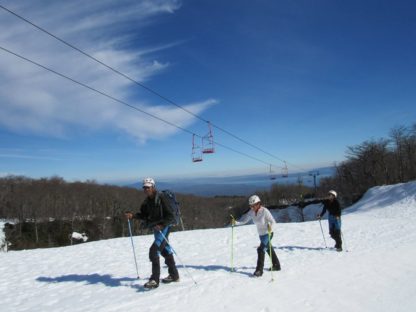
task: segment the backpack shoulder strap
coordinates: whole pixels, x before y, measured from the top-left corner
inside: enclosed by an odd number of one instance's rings
[[[155,201],[157,207],[159,207],[161,217],[163,218],[164,214],[163,213],[162,200],[161,195],[163,195],[163,193],[158,191],[157,190]]]

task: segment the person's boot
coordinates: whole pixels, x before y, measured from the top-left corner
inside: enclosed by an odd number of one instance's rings
[[[254,273],[252,274],[256,277],[258,277],[262,276],[263,272],[264,263],[265,253],[262,249],[258,248],[257,251],[258,255],[256,269]]]
[[[154,288],[158,287],[159,283],[160,275],[160,258],[158,252],[158,248],[156,244],[153,244],[150,249],[149,252],[149,258],[152,264],[152,273],[148,283],[144,284],[146,288]],[[150,284],[147,286],[152,286],[150,287],[146,287],[146,284]],[[152,280],[153,281],[155,282],[153,284]],[[155,287],[153,286],[158,285]]]
[[[159,285],[159,283],[153,279],[151,277],[148,282],[144,284],[144,287],[148,289],[153,289],[158,287]]]
[[[163,284],[164,283],[179,282],[179,275],[175,262],[173,255],[174,254],[168,254],[165,258],[165,263],[168,267],[168,271],[169,275],[165,278],[162,279]]]
[[[335,247],[338,252],[342,251],[342,246],[341,231],[339,230],[335,230],[334,233],[334,239],[336,242]]]
[[[280,263],[278,258],[276,254],[274,249],[272,247],[272,265],[271,270],[274,271],[280,271],[281,269]]]

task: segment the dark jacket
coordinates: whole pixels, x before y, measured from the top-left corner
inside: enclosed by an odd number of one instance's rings
[[[165,198],[161,192],[157,192],[154,198],[147,197],[142,204],[139,212],[134,215],[134,218],[139,219],[145,221],[146,225],[151,228],[157,225],[165,226],[173,224],[175,220],[175,218],[170,207],[169,208],[169,203]]]
[[[325,213],[327,210],[328,212],[328,213],[336,217],[340,217],[341,215],[341,208],[339,203],[337,199],[332,200],[332,201],[328,199],[325,199],[321,200],[315,200],[307,203],[310,204],[314,204],[321,203],[323,204],[323,208],[321,213],[320,214],[321,218]]]

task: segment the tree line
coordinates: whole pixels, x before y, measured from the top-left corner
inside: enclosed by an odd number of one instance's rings
[[[358,145],[347,147],[347,160],[335,166],[336,172],[334,177],[326,178],[321,180],[319,188],[321,195],[329,189],[335,189],[340,193],[345,204],[350,204],[356,201],[370,188],[374,186],[401,183],[407,182],[416,179],[416,123],[411,126],[398,126],[391,129],[387,138],[375,139],[368,140]]]
[[[72,232],[86,233],[90,240],[95,240],[126,236],[129,235],[127,222],[123,215],[125,211],[138,211],[145,197],[143,191],[133,188],[98,184],[94,181],[78,182],[70,183],[59,177],[36,179],[20,176],[7,176],[0,179],[0,219],[13,220],[5,229],[7,239],[12,243],[9,249],[21,249],[41,247],[52,247],[69,245],[72,241],[70,237]],[[229,222],[229,215],[238,211],[247,198],[237,196],[201,197],[192,195],[176,194],[177,199],[180,203],[183,222],[186,230],[194,229],[213,228],[223,226]],[[135,221],[133,225],[134,234],[148,234],[148,230],[139,222]]]
[[[339,195],[339,199],[342,207],[349,206],[359,200],[370,187],[408,182],[416,179],[416,123],[410,126],[398,126],[391,129],[387,138],[367,140],[355,146],[348,146],[346,152],[346,160],[335,165],[335,174],[331,177],[327,177],[320,180],[316,194],[312,188],[303,185],[302,181],[290,185],[274,184],[269,191],[259,192],[258,193],[266,207],[283,209],[291,205],[313,197],[326,197],[329,190],[334,189]],[[304,220],[303,209],[299,208],[298,212],[301,220]],[[279,220],[279,222],[290,222],[290,220]]]

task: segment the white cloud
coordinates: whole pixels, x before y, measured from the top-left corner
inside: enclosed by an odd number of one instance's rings
[[[179,131],[179,129],[156,119],[142,114],[121,114],[113,119],[117,121],[117,126],[136,138],[142,143],[151,138],[162,138],[175,133]],[[184,119],[184,111],[178,108],[172,106],[168,107],[164,106],[153,106],[149,108],[144,108],[148,113],[157,116],[162,119],[166,120],[180,127],[185,128],[194,120],[190,118]],[[200,103],[194,103],[183,106],[186,109],[194,114],[199,114],[210,106],[216,104],[216,100],[211,99]],[[186,115],[190,116],[189,114],[185,113]]]
[[[150,138],[160,138],[175,133],[177,129],[159,122],[148,116],[142,114],[26,62],[4,52],[0,51],[0,120],[0,126],[16,132],[59,137],[71,135],[73,127],[88,129],[120,129],[142,142]],[[152,57],[152,52],[167,48],[178,43],[162,43],[157,47],[138,47],[137,50],[122,49],[129,44],[130,34],[125,30],[134,26],[134,33],[143,31],[145,26],[156,21],[161,14],[172,14],[181,7],[179,1],[128,1],[118,2],[108,1],[77,1],[63,2],[52,1],[45,5],[44,1],[3,1],[3,5],[55,34],[138,81],[143,82],[155,75],[161,73],[170,65]],[[140,87],[117,75],[100,65],[4,11],[0,9],[0,28],[8,30],[0,33],[0,45],[72,78],[169,121],[183,127],[189,126],[195,118],[178,108],[173,106],[160,106],[146,105],[141,99],[131,100],[131,89]],[[216,101],[207,100],[200,103],[193,103],[183,107],[198,115]]]
[[[0,154],[0,158],[18,159],[22,159],[41,160],[63,160],[59,158],[40,156],[26,155],[20,154]]]

